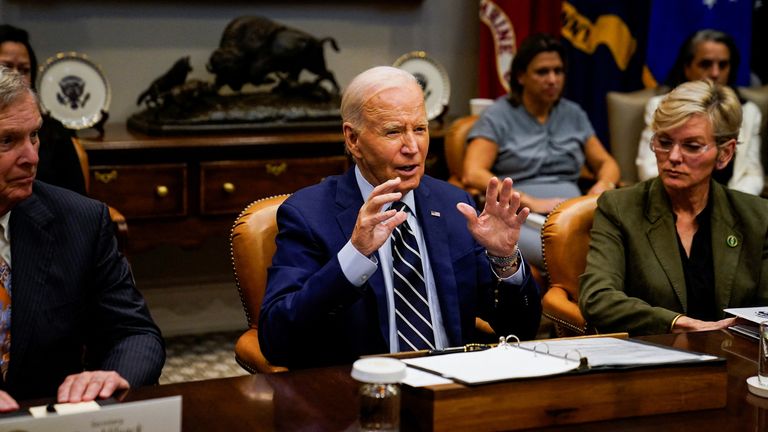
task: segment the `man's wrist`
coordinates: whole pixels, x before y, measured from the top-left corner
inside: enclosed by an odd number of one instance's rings
[[[491,254],[486,250],[486,255],[497,276],[507,275],[509,273],[513,273],[518,269],[520,262],[520,256],[518,247],[516,245],[512,254],[505,256],[498,256]]]

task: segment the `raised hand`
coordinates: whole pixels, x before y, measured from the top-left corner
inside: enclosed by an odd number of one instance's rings
[[[513,181],[508,178],[502,181],[494,176],[489,182],[486,192],[485,206],[481,214],[477,215],[475,209],[465,203],[457,203],[457,209],[466,217],[468,229],[478,243],[485,247],[489,254],[497,256],[509,256],[514,253],[520,234],[520,230],[531,211],[526,207],[520,209],[520,194],[514,191],[512,187]]]
[[[400,182],[400,178],[395,178],[387,181],[375,187],[373,191],[361,208],[351,237],[351,243],[362,255],[369,256],[379,249],[390,236],[394,228],[406,220],[407,212],[391,209],[381,213],[382,206],[397,201],[402,197],[402,193],[395,191]]]

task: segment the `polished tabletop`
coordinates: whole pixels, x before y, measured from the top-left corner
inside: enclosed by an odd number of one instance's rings
[[[303,370],[267,375],[257,375],[150,387],[131,390],[124,400],[131,401],[182,394],[183,400],[182,428],[184,432],[202,431],[295,431],[299,430],[328,431],[356,430],[358,384],[350,377],[351,365],[327,368]],[[724,431],[728,430],[751,431],[768,430],[768,400],[755,397],[747,392],[746,378],[756,374],[757,342],[725,331],[708,332],[644,337],[640,339],[673,347],[717,355],[727,359],[728,386],[727,404],[725,408],[631,418],[546,428],[539,430],[554,431],[588,430],[593,431]],[[401,430],[412,430],[412,426],[403,423]]]

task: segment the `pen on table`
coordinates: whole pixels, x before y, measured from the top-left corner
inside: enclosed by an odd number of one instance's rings
[[[451,347],[443,349],[427,350],[426,355],[430,356],[448,354],[468,352],[475,351],[479,351],[487,349],[491,347],[490,345],[480,344],[469,344],[464,346],[458,347]]]
[[[466,351],[465,347],[461,346],[463,347],[453,347],[442,349],[428,350],[426,354],[426,355],[430,356],[447,354],[458,353],[466,352]]]

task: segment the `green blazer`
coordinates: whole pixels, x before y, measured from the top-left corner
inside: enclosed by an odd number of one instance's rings
[[[628,332],[633,335],[668,333],[674,317],[687,311],[686,288],[671,205],[660,180],[656,178],[625,188],[606,192],[598,200],[585,272],[580,279],[579,306],[589,325],[596,327],[601,332]],[[768,305],[768,200],[728,189],[712,181],[710,192],[713,207],[711,224],[716,298],[718,308]]]

